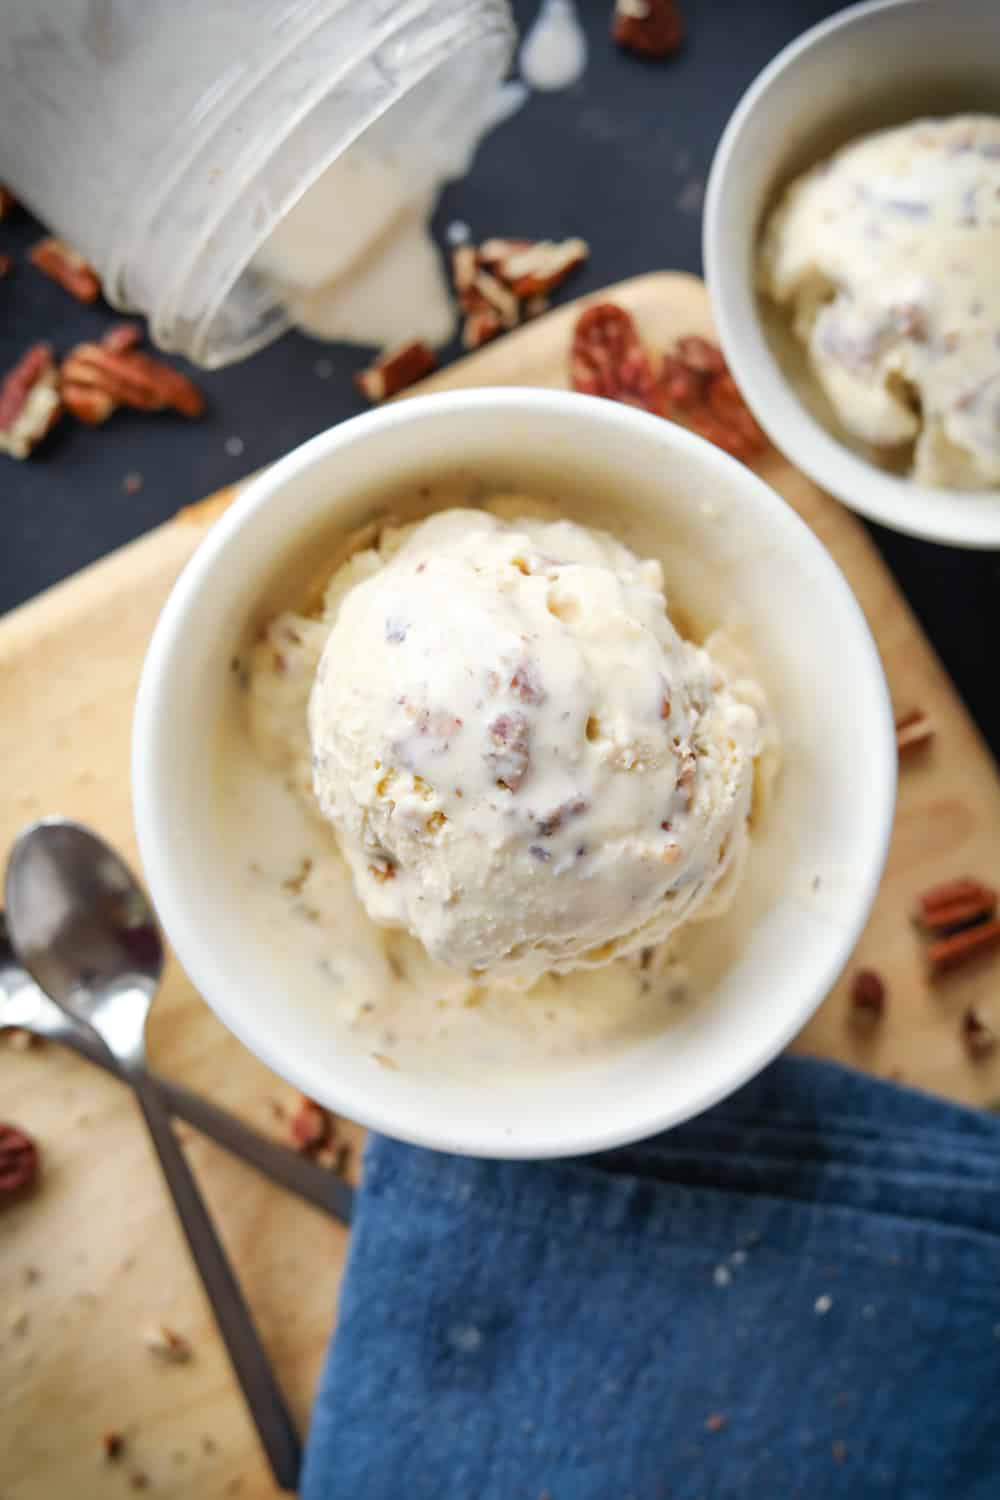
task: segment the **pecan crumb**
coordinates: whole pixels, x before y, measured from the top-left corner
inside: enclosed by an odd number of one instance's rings
[[[365,369],[356,373],[354,379],[357,388],[371,403],[378,403],[387,399],[425,376],[436,367],[437,361],[433,351],[423,340],[413,340],[383,354]]]
[[[713,1433],[723,1430],[728,1424],[728,1418],[724,1413],[718,1412],[713,1412],[706,1418],[705,1427],[706,1431]]]
[[[123,1454],[125,1443],[123,1434],[116,1430],[108,1430],[102,1434],[101,1443],[104,1454],[108,1461],[115,1461]]]
[[[143,1472],[137,1471],[130,1476],[130,1485],[133,1490],[139,1491],[147,1489],[149,1486],[148,1476]]]
[[[683,18],[675,0],[616,0],[612,21],[612,38],[619,46],[645,57],[662,58],[673,54],[679,49],[684,37]]]
[[[290,1122],[290,1131],[293,1143],[302,1154],[313,1155],[329,1144],[334,1134],[335,1118],[321,1105],[304,1094],[299,1096],[299,1101]]]
[[[977,1059],[991,1054],[997,1046],[997,1033],[989,1021],[985,1018],[981,1009],[976,1006],[969,1006],[962,1019],[962,1036],[969,1055]]]
[[[186,1363],[190,1361],[192,1354],[191,1346],[185,1338],[172,1329],[162,1324],[155,1324],[148,1327],[143,1334],[143,1342],[151,1354],[166,1363]]]
[[[884,1014],[886,1003],[886,988],[881,975],[873,969],[862,969],[856,973],[851,984],[850,997],[850,1015],[852,1023],[857,1029],[868,1031],[873,1029],[881,1020]]]
[[[91,303],[97,300],[101,290],[101,284],[96,272],[83,257],[64,241],[54,236],[49,236],[37,242],[28,253],[29,262],[80,302]]]

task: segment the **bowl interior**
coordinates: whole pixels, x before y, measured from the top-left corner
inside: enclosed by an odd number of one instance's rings
[[[931,0],[891,0],[885,4],[857,6],[812,29],[783,51],[756,80],[737,107],[720,142],[710,176],[704,228],[706,272],[721,339],[732,370],[759,420],[779,447],[810,476],[854,509],[899,531],[970,547],[1000,546],[1000,491],[970,492],[921,486],[879,468],[830,431],[819,393],[803,396],[790,377],[804,368],[801,354],[762,307],[754,291],[754,263],[762,222],[789,180],[851,139],[925,115],[945,116],[968,111],[996,112],[1000,86],[1000,9],[989,0],[957,0],[945,7]]]
[[[785,504],[748,471],[682,430],[624,407],[563,393],[505,390],[420,398],[351,422],[306,444],[258,480],[216,526],[182,576],[162,616],[144,670],[136,716],[134,774],[137,826],[147,877],[166,929],[190,977],[227,1024],[274,1069],[343,1114],[417,1143],[485,1155],[536,1156],[589,1150],[649,1134],[705,1107],[757,1071],[800,1028],[842,968],[867,914],[884,860],[892,814],[895,756],[890,709],[878,655],[856,602],[825,550]],[[386,496],[458,472],[486,487],[549,495],[567,516],[606,526],[634,549],[663,560],[670,599],[700,631],[720,623],[740,635],[755,660],[779,722],[785,764],[739,899],[752,916],[703,1000],[651,1034],[577,1058],[442,1070],[430,1049],[423,1066],[388,1071],[334,1014],[311,959],[271,940],[266,923],[248,922],[235,895],[249,835],[228,821],[206,757],[234,709],[230,658],[306,555],[314,562],[379,510]]]

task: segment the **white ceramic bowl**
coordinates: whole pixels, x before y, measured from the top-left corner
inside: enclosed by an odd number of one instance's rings
[[[925,114],[948,115],[971,110],[997,112],[1000,95],[1000,2],[994,0],[882,0],[849,8],[810,30],[783,50],[752,84],[733,114],[717,148],[709,179],[704,220],[704,264],[719,336],[735,378],[764,429],[795,464],[851,508],[900,532],[971,548],[1000,546],[1000,490],[977,493],[928,487],[886,473],[837,440],[809,413],[782,371],[766,337],[753,285],[753,261],[763,218],[786,182],[851,138]]]
[[[135,718],[133,776],[136,821],[144,869],[165,929],[192,981],[226,1024],[273,1069],[341,1114],[415,1143],[471,1154],[528,1157],[587,1152],[648,1135],[705,1109],[759,1070],[796,1034],[834,982],[865,923],[886,854],[894,802],[895,752],[891,712],[879,657],[858,604],[825,549],[788,506],[747,469],[679,427],[622,405],[561,392],[505,388],[418,398],[351,420],[301,446],[255,480],[213,528],[175,586],[155,631],[142,676]],[[311,962],[279,955],[230,894],[238,884],[215,781],[207,770],[231,685],[230,662],[278,575],[319,526],[341,537],[371,516],[380,496],[456,468],[502,488],[556,491],[572,518],[576,492],[606,497],[609,523],[625,541],[647,553],[668,537],[666,568],[676,602],[741,627],[762,670],[784,740],[785,762],[771,816],[764,822],[781,870],[773,898],[711,993],[655,1035],[607,1053],[494,1073],[437,1067],[432,1052],[421,1069],[389,1071],[373,1062],[369,1046],[331,1016]]]

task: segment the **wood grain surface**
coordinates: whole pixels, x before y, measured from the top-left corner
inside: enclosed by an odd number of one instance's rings
[[[0,1044],[0,1116],[32,1131],[46,1156],[44,1182],[33,1198],[3,1211],[0,1223],[0,1500],[106,1500],[144,1486],[156,1497],[265,1497],[274,1491],[130,1099],[118,1083],[51,1045],[22,1053]],[[758,469],[806,519],[846,572],[879,642],[897,708],[918,705],[934,717],[934,745],[903,768],[892,852],[878,900],[850,970],[795,1045],[981,1105],[1000,1095],[1000,1061],[970,1062],[958,1026],[964,1007],[975,1001],[1000,1024],[997,974],[988,961],[932,985],[926,979],[919,941],[908,919],[915,891],[956,874],[1000,878],[1000,788],[994,763],[860,522],[772,452]],[[23,823],[44,813],[63,812],[92,823],[136,861],[129,797],[129,737],[133,698],[145,646],[170,585],[232,492],[198,506],[0,621],[0,754],[6,789],[0,804],[0,844],[5,848]],[[332,1328],[347,1236],[335,1223],[274,1187],[189,1131],[187,1148],[303,1431],[323,1351]],[[158,1069],[207,1094],[265,1132],[284,1134],[274,1108],[292,1103],[292,1092],[227,1034],[172,962],[151,1023],[151,1054]],[[498,384],[564,385],[572,307],[565,307],[424,382],[423,391]],[[631,308],[650,343],[669,344],[680,333],[712,331],[704,287],[693,277],[664,273],[637,278],[605,293]],[[859,964],[878,968],[889,987],[885,1024],[866,1042],[846,1025],[846,984]],[[194,1356],[188,1365],[161,1365],[143,1347],[143,1329],[161,1321],[189,1338]],[[122,1459],[107,1463],[100,1439],[110,1429],[126,1436]],[[358,1144],[360,1133],[345,1122],[341,1136]]]

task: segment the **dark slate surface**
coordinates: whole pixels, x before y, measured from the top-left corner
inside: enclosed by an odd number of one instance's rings
[[[583,233],[592,244],[592,262],[572,285],[573,295],[651,268],[700,269],[700,196],[717,139],[743,88],[784,43],[838,7],[819,0],[774,0],[753,6],[742,0],[685,0],[690,39],[682,55],[664,64],[645,63],[621,54],[607,42],[608,0],[579,0],[590,37],[590,62],[582,82],[566,93],[536,96],[486,142],[469,179],[447,190],[436,219],[439,231],[456,217],[467,221],[477,236],[505,232],[539,237]],[[210,414],[196,425],[168,417],[119,413],[106,428],[88,432],[67,421],[35,458],[22,465],[0,457],[0,610],[9,608],[170,516],[175,510],[252,470],[322,429],[362,409],[349,380],[359,353],[290,335],[246,364],[199,377],[211,400]],[[1000,568],[996,554],[963,553],[873,529],[875,539],[995,751],[1000,752],[1000,697],[995,670],[984,667],[985,641],[996,638],[1000,624]],[[47,336],[61,349],[100,330],[111,319],[107,307],[82,308],[22,261],[0,289],[0,368],[7,369],[28,342]],[[22,212],[0,227],[0,250],[22,253],[39,231]],[[513,0],[522,29],[535,14],[538,0]],[[132,495],[122,487],[127,473],[142,474],[142,489]]]

